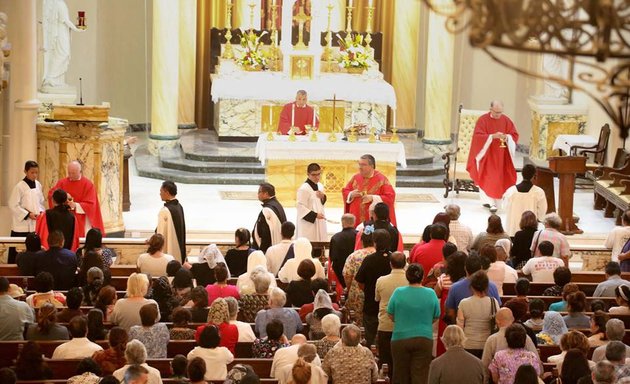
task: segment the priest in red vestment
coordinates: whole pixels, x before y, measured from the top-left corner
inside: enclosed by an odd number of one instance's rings
[[[278,130],[279,133],[285,135],[289,134],[291,126],[297,127],[296,135],[304,135],[307,133],[305,127],[306,125],[310,125],[314,127],[319,127],[319,120],[316,115],[314,108],[307,105],[307,92],[304,90],[299,90],[296,95],[296,100],[285,105],[280,115]]]
[[[49,205],[52,207],[52,195],[55,190],[62,189],[68,193],[68,205],[74,214],[77,220],[77,232],[79,237],[84,237],[88,230],[92,228],[98,228],[104,237],[105,233],[100,206],[96,190],[93,183],[82,175],[82,171],[81,164],[77,161],[71,161],[67,167],[67,177],[58,181],[55,186],[51,188],[48,194]]]
[[[394,209],[395,199],[395,192],[387,177],[375,169],[375,158],[371,155],[367,154],[360,157],[358,164],[359,168],[359,173],[355,174],[348,183],[342,190],[344,202],[344,213],[351,213],[356,217],[355,226],[370,219],[369,212],[369,208],[373,201],[385,203],[389,209],[389,218],[392,225],[396,226],[396,218]]]
[[[466,168],[472,179],[479,187],[486,196],[493,200],[489,203],[483,205],[490,208],[491,212],[496,212],[505,191],[516,183],[516,172],[514,164],[514,154],[519,135],[513,122],[503,114],[503,103],[499,101],[492,101],[490,107],[490,112],[479,117],[475,127]]]

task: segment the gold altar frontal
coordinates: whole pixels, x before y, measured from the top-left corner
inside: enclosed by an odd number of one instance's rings
[[[316,162],[322,167],[321,183],[327,196],[326,207],[343,207],[343,201],[342,190],[355,173],[359,172],[357,160],[312,160],[300,159],[290,160],[268,159],[266,167],[266,181],[275,186],[277,199],[285,206],[295,207],[297,190],[307,179],[306,171],[308,164]],[[396,185],[396,162],[379,161],[376,168],[388,178],[392,185]]]

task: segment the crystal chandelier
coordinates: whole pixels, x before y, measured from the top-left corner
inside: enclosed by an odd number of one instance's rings
[[[452,33],[468,32],[470,44],[485,51],[492,59],[524,75],[555,82],[572,90],[581,91],[597,102],[620,129],[621,138],[627,138],[630,125],[630,0],[421,0],[433,11],[447,18],[447,29]],[[508,63],[500,57],[495,48],[500,48],[532,53],[555,54],[580,68],[578,72],[566,77],[555,76],[533,71]]]

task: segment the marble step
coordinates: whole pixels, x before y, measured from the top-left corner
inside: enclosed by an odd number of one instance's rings
[[[410,176],[397,176],[396,181],[396,187],[424,188],[439,188],[443,187],[443,181],[444,177],[441,175],[435,176],[424,176],[420,177]]]
[[[407,168],[402,168],[398,167],[396,173],[397,177],[407,176],[414,177],[431,176],[444,175],[444,167],[439,164],[408,165]]]
[[[158,169],[142,169],[138,168],[138,176],[160,179],[166,179],[181,183],[190,184],[208,184],[231,185],[257,185],[265,181],[265,174],[216,174],[189,172],[161,167]]]
[[[196,152],[184,152],[185,158],[190,160],[203,162],[224,163],[242,163],[240,162],[249,163],[260,163],[256,157],[252,155],[253,151],[245,151],[236,149],[230,153],[222,154],[204,154]]]
[[[205,174],[231,174],[235,175],[246,174],[259,174],[264,175],[265,171],[264,167],[258,162],[242,162],[238,161],[232,162],[198,161],[187,159],[178,158],[174,159],[162,159],[161,163],[163,168],[177,170],[194,173]]]

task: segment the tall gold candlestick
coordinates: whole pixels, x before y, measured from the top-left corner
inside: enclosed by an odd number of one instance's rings
[[[225,35],[226,41],[223,54],[223,59],[234,59],[233,49],[231,43],[232,34],[231,32],[232,26],[231,22],[232,16],[232,0],[227,0],[226,24],[226,28],[227,30]]]
[[[326,45],[324,49],[323,60],[327,62],[332,61],[332,38],[331,23],[332,11],[334,7],[333,3],[329,3],[326,7],[328,9],[327,28],[327,32],[325,37]]]
[[[350,1],[350,5],[346,7],[347,13],[346,19],[347,19],[346,31],[349,35],[352,31],[352,15],[353,9],[352,4]]]
[[[271,54],[272,70],[278,70],[279,68],[278,62],[279,58],[278,51],[279,51],[278,44],[278,31],[276,27],[276,21],[277,9],[278,7],[274,1],[270,6],[271,10]]]
[[[371,6],[368,6],[367,9],[368,13],[367,14],[367,20],[366,35],[365,40],[366,46],[370,51],[373,55],[373,49],[370,45],[372,40],[372,36],[371,35],[373,31],[373,20],[375,7]]]
[[[250,25],[249,34],[252,39],[255,35],[253,31],[254,31],[254,16],[255,18],[254,10],[255,6],[256,8],[256,3],[253,1],[249,3],[248,6],[250,9]]]

